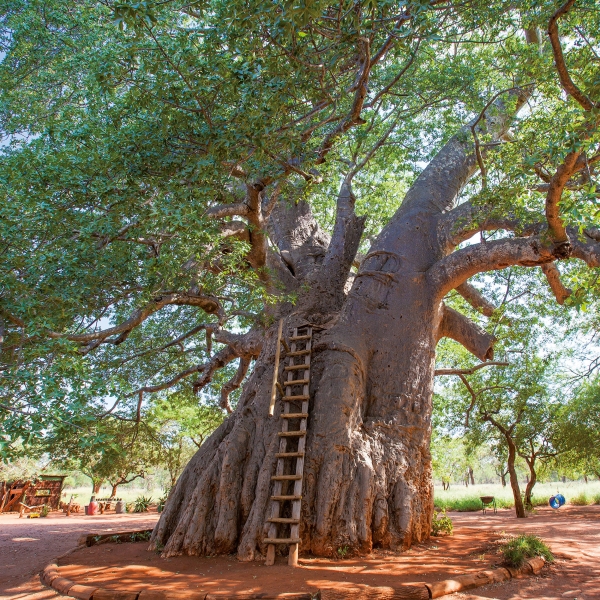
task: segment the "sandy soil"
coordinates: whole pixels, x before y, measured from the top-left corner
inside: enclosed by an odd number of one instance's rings
[[[501,533],[518,533],[525,532],[535,534],[547,541],[556,557],[556,563],[544,569],[541,577],[511,581],[506,583],[487,586],[474,590],[474,594],[457,594],[445,597],[466,600],[494,599],[499,600],[600,600],[600,506],[577,507],[567,506],[555,511],[549,508],[538,509],[536,515],[523,520],[517,520],[511,511],[498,511],[498,515],[482,516],[478,513],[450,513],[457,528],[468,526],[480,532]]]
[[[84,534],[99,532],[149,528],[154,525],[158,517],[156,513],[125,514],[121,515],[109,514],[93,516],[73,515],[67,518],[63,513],[53,512],[47,517],[35,519],[18,518],[18,514],[12,513],[0,515],[0,598],[23,598],[28,594],[42,590],[37,574],[41,570],[54,559],[77,546],[78,538]]]
[[[78,582],[116,589],[137,589],[158,588],[203,590],[212,592],[245,591],[276,592],[314,590],[325,587],[349,590],[370,586],[397,586],[403,583],[438,580],[489,567],[500,562],[495,543],[507,534],[526,532],[538,534],[549,543],[557,558],[556,564],[545,568],[540,577],[518,580],[479,588],[472,593],[445,597],[463,600],[527,600],[600,599],[600,506],[584,507],[566,506],[557,511],[547,508],[538,509],[536,514],[524,520],[516,520],[513,511],[501,510],[495,515],[476,513],[450,513],[455,525],[455,536],[435,538],[402,554],[378,552],[368,556],[335,561],[302,557],[299,569],[289,569],[282,557],[274,567],[266,567],[260,562],[240,563],[232,556],[207,558],[183,557],[163,559],[157,554],[146,550],[147,543],[107,544],[78,550],[60,561],[62,574]],[[155,522],[156,514],[64,518],[56,514],[45,520],[19,520],[16,515],[0,516],[0,598],[43,600],[54,595],[33,587],[36,579],[27,579],[55,557],[75,546],[80,535],[84,533],[149,527]]]
[[[556,564],[545,569],[540,577],[479,588],[476,595],[456,595],[452,597],[464,599],[495,598],[504,600],[576,598],[582,600],[600,597],[600,507],[566,507],[558,511],[543,508],[526,520],[516,520],[513,511],[504,510],[495,515],[476,513],[450,513],[456,526],[453,537],[434,538],[402,554],[378,552],[368,556],[335,561],[303,557],[299,569],[289,569],[282,556],[274,567],[266,567],[260,562],[240,563],[232,556],[206,558],[182,557],[163,559],[157,554],[146,550],[146,544],[108,544],[84,549],[68,556],[61,563],[61,572],[69,578],[82,583],[115,589],[127,588],[137,590],[152,588],[191,589],[216,593],[235,592],[268,592],[313,591],[319,588],[359,589],[365,586],[398,586],[404,583],[445,579],[457,574],[476,571],[500,563],[496,542],[508,533],[532,532],[548,541],[557,556]]]

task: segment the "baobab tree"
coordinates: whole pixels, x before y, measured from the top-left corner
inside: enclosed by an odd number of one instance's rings
[[[13,378],[23,391],[5,402],[6,420],[35,412],[32,388],[39,390],[49,354],[65,372],[64,352],[86,373],[109,373],[121,393],[107,412],[139,418],[145,395],[188,384],[199,393],[233,366],[219,393],[228,417],[196,453],[177,482],[151,540],[165,555],[231,553],[250,561],[265,551],[266,515],[278,441],[280,400],[272,418],[269,408],[279,318],[285,332],[309,323],[315,327],[301,524],[302,551],[328,556],[344,545],[354,552],[406,547],[429,536],[434,501],[429,446],[436,343],[445,336],[460,342],[481,361],[492,361],[495,337],[443,302],[455,290],[486,315],[495,309],[468,279],[513,265],[540,267],[560,303],[570,297],[555,263],[575,259],[592,268],[600,265],[600,233],[588,222],[598,150],[595,74],[598,16],[585,2],[529,8],[503,2],[467,5],[441,1],[397,3],[365,1],[335,4],[177,2],[107,3],[88,12],[17,6],[4,23],[7,55],[3,65],[4,130],[30,134],[24,143],[15,137],[5,161],[5,234],[21,234],[5,259],[11,264],[1,300],[7,365],[29,364],[35,385]],[[384,192],[395,197],[390,208],[362,198]],[[36,226],[19,221],[18,205],[26,205]],[[561,46],[558,27],[578,42]],[[370,224],[356,207],[377,212]],[[88,419],[105,413],[98,406],[88,408]],[[229,394],[242,387],[234,407]],[[89,387],[103,385],[90,375]]]

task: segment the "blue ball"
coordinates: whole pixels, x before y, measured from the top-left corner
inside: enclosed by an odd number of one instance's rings
[[[549,500],[549,505],[554,509],[558,509],[561,505],[559,501],[557,496],[551,496]]]

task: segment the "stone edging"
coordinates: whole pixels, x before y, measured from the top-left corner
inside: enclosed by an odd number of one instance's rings
[[[372,598],[402,600],[426,600],[433,599],[456,592],[468,590],[492,583],[506,581],[510,579],[530,576],[538,574],[546,563],[542,557],[536,557],[526,561],[525,565],[519,568],[502,567],[491,570],[486,570],[433,583],[405,585],[398,588],[380,587],[366,587],[362,591],[320,590],[315,593],[289,593],[270,595],[266,593],[242,593],[226,595],[187,591],[131,590],[115,590],[78,584],[60,575],[57,562],[48,565],[40,575],[41,582],[62,595],[83,600],[266,600],[341,600],[345,598]],[[145,533],[148,529],[136,532],[123,532],[116,534],[91,534],[80,539],[80,545],[92,545],[120,540],[128,541],[133,534]],[[66,556],[79,548],[75,548],[59,558]]]

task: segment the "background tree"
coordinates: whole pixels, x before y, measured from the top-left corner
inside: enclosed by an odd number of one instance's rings
[[[148,425],[144,423],[130,422],[108,417],[83,432],[70,430],[59,426],[50,431],[40,442],[43,449],[53,463],[64,468],[79,470],[92,480],[92,494],[98,494],[103,483],[108,481],[111,486],[111,497],[115,497],[119,486],[144,477],[148,469],[159,464],[160,450]]]
[[[568,469],[581,475],[592,475],[600,480],[600,389],[597,376],[592,381],[584,383],[575,392],[566,404],[561,409],[556,428],[555,443],[561,451],[558,463],[560,467]]]
[[[219,396],[223,410],[233,413],[201,447],[179,479],[152,538],[167,554],[237,553],[245,561],[264,551],[265,521],[279,423],[267,414],[278,318],[285,319],[285,332],[307,323],[318,325],[311,365],[311,418],[305,462],[301,547],[318,555],[332,555],[340,545],[364,553],[376,546],[403,548],[429,535],[433,503],[429,443],[436,343],[446,336],[461,342],[480,361],[492,359],[495,337],[443,302],[454,290],[488,315],[493,307],[468,279],[514,265],[539,267],[559,302],[581,298],[562,285],[556,263],[580,286],[595,287],[579,273],[600,264],[595,216],[598,131],[596,52],[599,17],[592,0],[541,3],[359,2],[326,3],[212,2],[81,3],[10,0],[1,23],[0,126],[11,137],[0,164],[1,212],[2,408],[5,453],[61,420],[83,429],[105,412],[104,397],[119,398],[110,414],[135,420],[149,395],[188,387]],[[229,394],[245,381],[236,406]]]
[[[160,448],[159,456],[160,464],[166,468],[169,474],[170,487],[174,486],[183,468],[209,435],[221,424],[224,418],[223,411],[216,406],[206,403],[198,404],[197,398],[189,394],[179,393],[160,398],[154,399],[146,416],[146,421],[151,427],[151,434]]]

